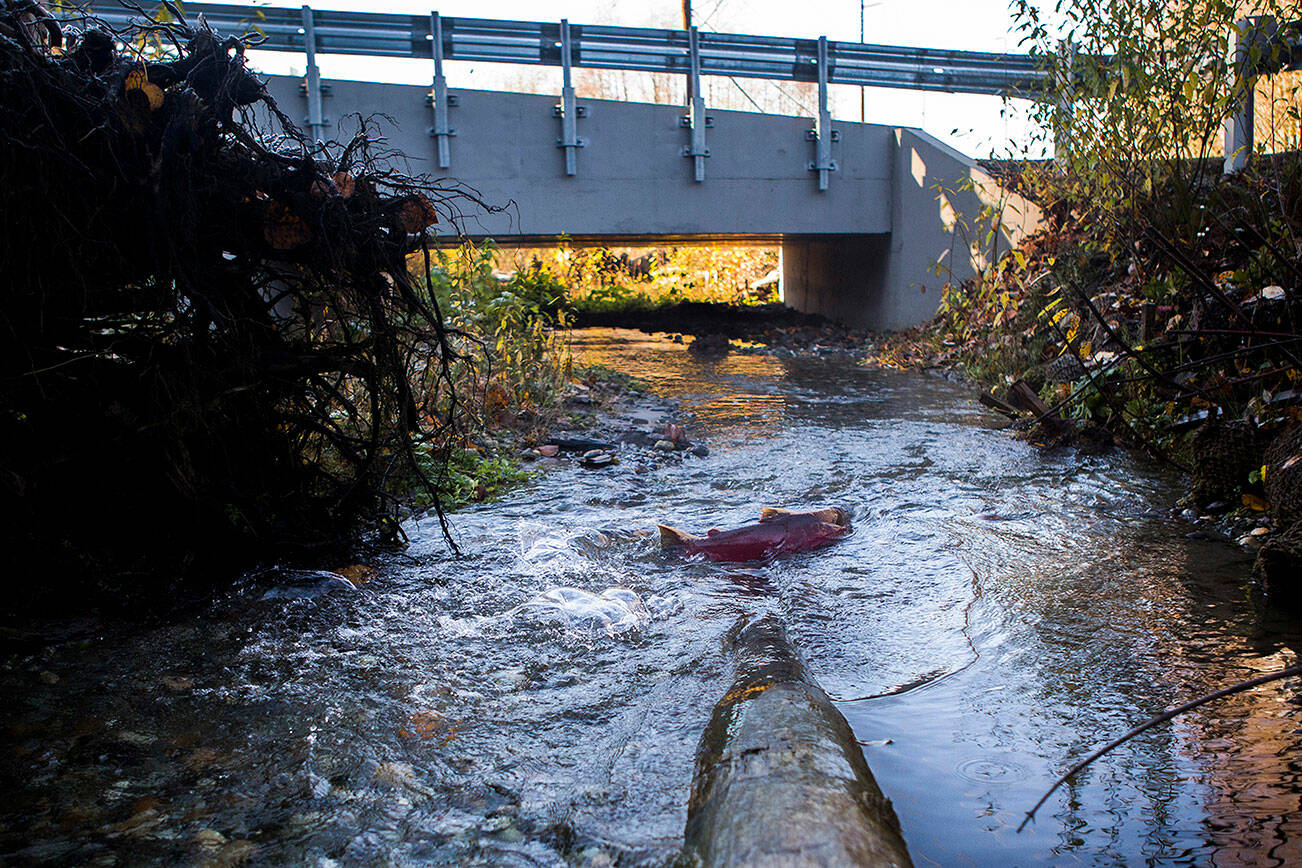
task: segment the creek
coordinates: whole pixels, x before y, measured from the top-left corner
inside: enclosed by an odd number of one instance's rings
[[[170,616],[77,622],[43,645],[16,647],[1,662],[4,788],[0,788],[0,861],[106,865],[169,862],[338,864],[657,865],[671,862],[681,845],[697,741],[729,678],[721,638],[743,614],[780,616],[811,671],[852,725],[918,865],[1298,864],[1302,857],[1299,709],[1292,682],[1277,682],[1196,710],[1123,745],[1055,794],[1021,835],[1014,832],[1025,811],[1071,762],[1175,702],[1296,662],[1298,623],[1265,607],[1248,587],[1249,558],[1225,542],[1194,538],[1171,514],[1179,480],[1123,453],[1045,452],[1012,437],[959,386],[934,377],[866,368],[849,358],[695,357],[665,338],[594,329],[573,337],[579,357],[641,378],[649,393],[608,420],[611,432],[659,425],[672,408],[708,457],[623,448],[620,465],[594,470],[558,460],[502,501],[470,508],[451,518],[462,555],[453,557],[432,517],[407,523],[412,545],[357,588],[321,575],[281,573],[277,587],[252,577],[205,605]],[[752,522],[762,506],[809,508],[829,504],[852,509],[856,532],[831,548],[762,565],[724,566],[662,553],[656,523],[697,531]]]

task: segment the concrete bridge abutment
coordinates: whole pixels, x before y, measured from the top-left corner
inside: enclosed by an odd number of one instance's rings
[[[1038,227],[1042,216],[1039,207],[1006,189],[973,160],[918,129],[894,129],[886,167],[889,195],[886,201],[871,204],[889,213],[889,231],[869,234],[787,235],[782,236],[783,293],[786,303],[804,312],[821,314],[849,326],[874,330],[896,330],[924,323],[936,315],[947,283],[962,283]]]
[[[881,304],[890,245],[890,234],[872,234],[826,238],[786,237],[781,242],[781,263],[783,298],[786,304],[804,312],[817,313],[847,325],[870,326],[877,318],[876,313]]]

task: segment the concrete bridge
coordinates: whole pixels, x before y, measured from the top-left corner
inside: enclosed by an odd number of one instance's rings
[[[809,119],[712,110],[707,178],[694,182],[691,161],[683,157],[682,108],[601,100],[579,100],[582,146],[574,175],[566,175],[554,97],[453,89],[456,136],[449,168],[438,170],[425,99],[427,88],[332,80],[326,102],[328,118],[364,108],[392,116],[389,143],[408,157],[412,170],[448,175],[475,187],[490,204],[515,203],[504,213],[469,217],[465,230],[505,243],[546,243],[565,233],[577,243],[640,244],[721,240],[781,244],[783,297],[791,306],[865,327],[895,329],[925,321],[935,314],[945,279],[965,279],[989,252],[982,244],[986,226],[976,227],[982,208],[1008,200],[1007,222],[1018,231],[1037,214],[1017,197],[1009,197],[969,159],[919,130],[837,122],[833,152],[837,169],[823,192],[808,167],[813,155]],[[306,106],[298,78],[270,77],[269,89],[282,107]],[[1007,251],[1010,240],[1006,231],[1000,245]]]
[[[502,213],[471,215],[465,231],[508,245],[547,242],[563,234],[580,244],[640,244],[718,241],[781,244],[783,298],[794,307],[862,327],[897,330],[933,317],[946,281],[966,279],[995,252],[985,240],[995,212],[1002,218],[993,244],[1003,251],[1040,220],[1037,208],[1003,189],[970,159],[919,130],[831,120],[826,103],[829,83],[901,86],[984,93],[1032,89],[1039,78],[1032,61],[1014,56],[680,31],[358,13],[235,7],[186,3],[186,15],[201,13],[217,31],[244,33],[255,23],[266,48],[297,51],[306,57],[306,77],[269,76],[268,90],[321,141],[351,134],[351,114],[385,114],[394,120],[383,131],[415,172],[450,177],[475,188],[488,203],[513,206]],[[818,82],[819,116],[807,118],[707,109],[701,96],[700,77],[709,73]],[[577,99],[570,81],[571,68],[580,66],[682,72],[691,98],[687,107]],[[443,69],[445,58],[560,65],[564,83],[558,96],[448,89]],[[324,52],[431,58],[433,87],[354,81],[322,81],[315,58]],[[94,11],[113,21],[109,4],[99,3]]]

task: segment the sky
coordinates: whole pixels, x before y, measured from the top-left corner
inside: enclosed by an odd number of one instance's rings
[[[1032,128],[1025,118],[1026,103],[994,97],[869,87],[864,99],[867,122],[920,127],[975,157],[1021,155],[1030,142]],[[863,0],[864,40],[869,43],[985,51],[1018,52],[1017,39],[1009,32],[1012,20],[1006,0]],[[786,0],[693,0],[693,21],[702,30],[799,37],[827,36],[831,40],[858,41],[860,37],[860,0],[810,0],[798,5]],[[532,20],[568,20],[575,24],[594,23],[636,26],[682,27],[682,0],[445,0],[435,0],[433,10],[447,16]],[[431,73],[429,61],[321,57],[319,61],[324,78],[378,79],[404,83],[427,83]],[[486,89],[506,87],[524,71],[521,67],[507,70],[487,64],[448,64],[449,86]],[[312,0],[312,8],[425,14],[431,11],[430,2],[345,0]],[[834,119],[860,120],[859,88],[833,87],[830,99]],[[262,53],[255,56],[255,65],[266,73],[303,72],[302,58]],[[298,7],[299,3],[273,2],[260,5]],[[559,79],[558,71],[544,72]]]

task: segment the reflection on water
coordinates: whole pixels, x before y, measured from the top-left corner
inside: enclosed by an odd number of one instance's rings
[[[1246,587],[1247,561],[1226,545],[1187,539],[1159,510],[1175,495],[1169,478],[1123,457],[1042,453],[995,430],[964,390],[930,377],[866,370],[847,360],[781,360],[748,354],[696,360],[680,346],[622,331],[578,335],[579,354],[643,378],[657,395],[680,402],[692,437],[710,443],[708,459],[635,457],[603,472],[562,465],[506,501],[465,511],[453,522],[465,557],[451,557],[431,520],[410,523],[413,546],[356,591],[315,577],[277,595],[250,581],[197,614],[165,623],[81,625],[62,643],[16,649],[3,660],[0,856],[7,863],[103,864],[250,859],[271,863],[664,864],[680,846],[696,741],[727,679],[720,638],[742,612],[780,614],[819,679],[855,727],[873,771],[896,806],[917,864],[1288,864],[1299,860],[1298,716],[1293,683],[1275,683],[1195,711],[1116,750],[1057,793],[1023,835],[1012,833],[1022,814],[1070,762],[1173,702],[1295,661],[1296,625],[1258,609]],[[852,509],[857,532],[830,549],[761,566],[724,566],[664,556],[652,531],[658,521],[693,530],[753,521],[762,505],[805,508],[833,504]]]

